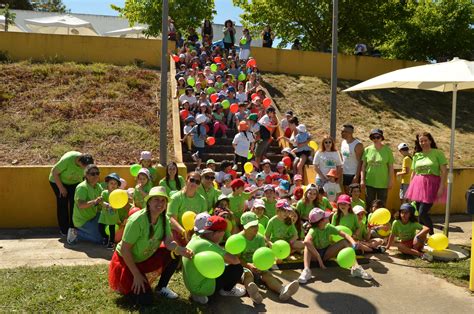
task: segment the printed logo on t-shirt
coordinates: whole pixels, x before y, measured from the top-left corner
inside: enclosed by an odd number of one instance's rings
[[[348,151],[344,151],[343,150],[342,155],[347,158],[348,157],[350,156],[350,152]]]
[[[326,167],[335,167],[336,165],[335,161],[331,159],[327,159],[329,160],[326,160]]]

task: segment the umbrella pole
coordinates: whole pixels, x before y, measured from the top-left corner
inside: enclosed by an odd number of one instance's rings
[[[449,166],[448,179],[446,208],[445,213],[445,218],[444,233],[447,237],[449,234],[449,225],[451,202],[452,196],[453,174],[454,155],[455,139],[455,129],[456,117],[457,95],[457,83],[453,84],[452,109],[451,130],[450,149]]]

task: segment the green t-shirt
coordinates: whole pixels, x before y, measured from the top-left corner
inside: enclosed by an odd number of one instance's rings
[[[331,223],[333,226],[342,225],[347,227],[354,233],[359,227],[359,225],[357,217],[354,213],[349,213],[345,215],[340,218],[339,224],[336,224],[336,223],[338,215],[337,213],[333,215]]]
[[[353,207],[358,205],[363,207],[365,210],[366,205],[365,201],[359,198],[358,200],[353,200],[352,199],[351,204],[352,209]]]
[[[417,230],[422,230],[423,226],[417,222],[408,222],[407,224],[403,224],[400,220],[395,220],[392,225],[392,230],[391,230],[393,235],[397,236],[400,241],[404,241],[411,240],[415,237]]]
[[[240,217],[242,216],[245,206],[245,201],[247,201],[250,197],[250,193],[245,192],[241,192],[243,193],[237,196],[232,193],[229,196],[229,208],[232,212],[234,216],[234,218],[239,220],[240,222]]]
[[[182,221],[181,219],[183,214],[188,211],[191,211],[197,214],[204,212],[207,212],[207,203],[204,197],[200,194],[196,192],[194,197],[187,197],[184,191],[179,191],[172,196],[170,201],[168,205],[167,213],[168,217],[176,216],[180,225],[182,225]]]
[[[120,218],[118,209],[107,208],[104,203],[102,204],[98,223],[109,225],[114,225],[120,223]],[[109,203],[109,194],[110,194],[108,190],[104,190],[101,194],[102,198],[102,202]]]
[[[157,172],[156,168],[152,167],[148,167],[150,168],[146,168],[148,169],[150,174],[151,180],[153,184],[153,186],[157,177]]]
[[[276,204],[277,202],[276,198],[274,201],[269,201],[266,197],[262,197],[262,199],[265,205],[265,215],[269,217],[270,218],[274,217],[276,214]]]
[[[71,151],[64,154],[56,164],[52,167],[49,177],[49,181],[55,183],[54,178],[52,174],[53,170],[59,171],[59,176],[62,183],[69,185],[80,183],[83,179],[84,175],[84,169],[76,164],[76,158],[82,155],[80,152],[75,151]]]
[[[319,202],[318,202],[320,207],[318,208],[325,210],[332,210],[333,208],[333,207],[330,202],[328,198],[323,196],[321,201]]]
[[[194,263],[193,259],[183,257],[183,274],[184,282],[186,287],[192,294],[200,296],[209,296],[213,294],[215,290],[216,280],[207,278],[202,275],[197,269]],[[210,251],[216,252],[223,257],[226,252],[218,245],[212,242],[197,236],[192,238],[186,247],[194,252],[194,256],[201,252]]]
[[[103,189],[101,185],[97,184],[93,187],[85,180],[76,187],[75,192],[74,198],[73,221],[74,226],[78,228],[82,227],[86,222],[95,218],[98,212],[101,208],[100,205],[94,206],[84,209],[80,209],[78,206],[78,200],[86,201],[90,201],[100,197]]]
[[[207,211],[211,211],[214,207],[217,202],[218,198],[221,194],[221,190],[215,189],[212,185],[211,187],[207,192],[201,184],[198,188],[198,193],[202,195],[206,200],[207,204]]]
[[[432,149],[427,153],[419,152],[414,155],[412,162],[412,168],[417,175],[433,175],[440,176],[440,165],[446,165],[447,161],[445,157],[443,152],[437,149]]]
[[[143,208],[146,206],[145,202],[145,198],[139,190],[135,188],[133,195],[133,198],[134,206],[139,208]],[[148,194],[153,186],[153,184],[149,181],[143,188],[144,192],[147,194]]]
[[[276,242],[274,241],[281,240],[289,241],[296,235],[297,237],[297,230],[294,224],[287,225],[284,221],[282,221],[276,216],[270,219],[266,227],[265,236],[270,239],[271,242]]]
[[[308,233],[312,238],[313,243],[316,249],[323,249],[329,246],[330,244],[330,236],[339,234],[339,231],[331,224],[327,223],[323,230],[316,227],[312,227],[308,232]]]
[[[257,233],[255,237],[251,240],[246,239],[246,245],[245,249],[241,254],[240,256],[241,260],[247,263],[252,263],[253,261],[253,255],[255,251],[259,248],[264,247],[266,246],[266,242],[264,237],[260,234]],[[244,231],[240,232],[243,236],[244,232]]]
[[[359,234],[357,238],[357,240],[365,240],[366,236],[368,233],[368,228],[366,224],[362,221],[362,223],[359,223]]]
[[[151,239],[149,230],[150,222],[147,216],[146,209],[142,209],[129,217],[126,224],[122,240],[117,246],[116,249],[119,255],[122,256],[121,246],[123,241],[132,245],[132,254],[134,262],[137,263],[143,262],[152,256],[160,246],[165,236],[171,237],[171,229],[169,220],[167,219],[165,215],[160,215],[156,223],[153,227],[154,231],[152,238]],[[163,230],[163,219],[165,219],[165,230]]]
[[[258,218],[259,224],[260,224],[264,225],[262,226],[266,228],[266,225],[267,227],[269,221],[269,217],[264,214],[263,216],[262,214],[262,216]]]
[[[159,181],[159,186],[165,187],[167,195],[169,196],[173,195],[173,193],[178,191],[178,189],[176,185],[176,181],[172,179],[170,179],[168,184],[167,185],[166,178],[164,178]],[[181,185],[180,185],[182,189],[185,185],[185,181],[183,177],[178,175],[178,179]]]
[[[312,202],[308,204],[306,204],[303,200],[299,200],[296,205],[296,210],[299,214],[301,219],[308,220],[308,218],[310,211],[314,208],[315,208],[314,204]]]
[[[394,159],[393,154],[391,150],[388,145],[384,145],[379,151],[373,145],[369,145],[371,146],[366,147],[363,154],[362,159],[366,164],[366,176],[365,174],[366,185],[371,187],[378,188],[387,188],[389,180],[389,166],[394,163]]]

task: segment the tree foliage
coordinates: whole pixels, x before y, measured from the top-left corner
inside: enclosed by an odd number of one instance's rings
[[[68,12],[65,5],[62,2],[62,0],[0,0],[0,5],[9,5],[10,9],[28,10],[32,10],[44,12],[58,12],[63,13]]]
[[[33,10],[33,7],[29,0],[0,0],[0,7],[8,5],[10,9]]]
[[[339,0],[338,49],[349,54],[357,43],[364,43],[373,48],[381,50],[386,57],[423,60],[428,59],[450,57],[457,55],[467,57],[471,55],[474,46],[473,35],[474,30],[469,26],[474,23],[474,3],[470,0],[448,0],[430,1],[418,0]],[[333,0],[295,0],[291,1],[271,0],[233,0],[234,4],[245,10],[241,16],[243,24],[259,34],[265,25],[270,25],[276,36],[282,39],[279,45],[284,47],[299,37],[304,50],[327,51],[331,49],[332,13]]]
[[[174,20],[176,29],[181,32],[185,31],[190,27],[196,27],[200,26],[204,19],[212,20],[212,16],[216,13],[214,10],[214,0],[169,0],[169,16]],[[111,7],[119,12],[123,16],[128,19],[131,25],[138,23],[148,24],[147,34],[154,36],[161,34],[162,12],[162,0],[126,0],[125,5],[122,9],[112,4]]]
[[[3,15],[5,19],[4,27],[4,31],[7,32],[8,30],[9,25],[13,24],[15,20],[16,16],[16,14],[10,11],[9,4],[6,4],[4,8],[0,9],[0,15]]]

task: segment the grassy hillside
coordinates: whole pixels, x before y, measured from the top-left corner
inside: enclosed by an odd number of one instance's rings
[[[366,144],[370,142],[368,135],[371,129],[377,127],[383,129],[386,141],[396,153],[396,146],[401,142],[406,142],[413,148],[415,138],[414,134],[419,131],[427,131],[432,133],[438,145],[448,157],[449,151],[452,93],[443,93],[413,90],[393,89],[346,93],[340,91],[358,83],[354,81],[341,81],[339,85],[337,117],[338,136],[340,141],[339,129],[345,123],[352,123],[356,128],[355,135]],[[281,112],[292,109],[299,118],[308,128],[318,142],[323,135],[329,133],[330,101],[330,80],[320,79],[315,77],[301,76],[291,76],[276,74],[265,74],[263,77],[266,85]],[[474,166],[474,126],[473,122],[474,112],[474,93],[460,92],[458,96],[457,123],[455,161],[455,166]],[[395,155],[398,166],[402,162],[398,152]]]
[[[65,151],[74,150],[91,153],[100,164],[128,164],[138,158],[140,150],[152,150],[157,158],[159,123],[158,118],[160,77],[158,72],[131,66],[123,67],[101,64],[86,65],[73,63],[53,64],[35,64],[24,62],[9,64],[0,64],[0,130],[0,165],[15,164],[53,164]]]

